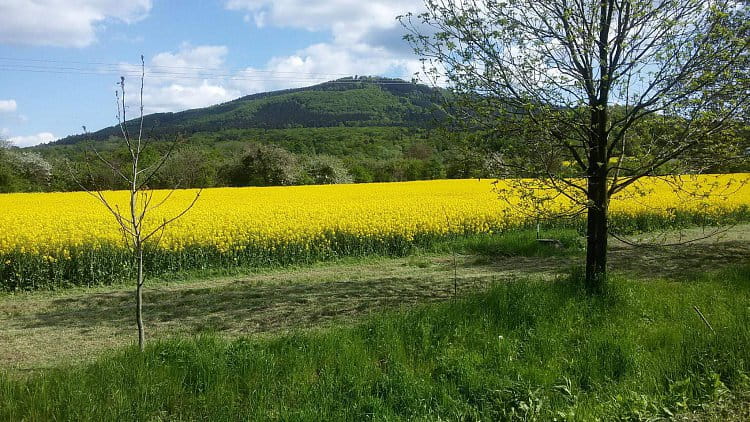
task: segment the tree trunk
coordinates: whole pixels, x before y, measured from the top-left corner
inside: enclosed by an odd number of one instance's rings
[[[143,259],[143,250],[142,246],[137,249],[137,277],[136,300],[136,315],[138,334],[138,341],[139,349],[142,353],[144,350],[145,336],[142,315],[142,289],[144,282]]]
[[[592,104],[591,111],[591,133],[588,158],[589,164],[587,176],[587,239],[586,276],[585,282],[587,290],[592,293],[597,293],[601,292],[606,276],[608,221],[608,207],[609,201],[607,177],[608,169],[608,133],[607,129],[609,117],[607,103],[601,100]],[[605,97],[607,91],[603,88],[603,94]]]
[[[586,286],[589,291],[594,293],[601,292],[606,276],[608,221],[607,179],[599,175],[588,178],[588,194],[589,206],[587,212],[587,227]]]

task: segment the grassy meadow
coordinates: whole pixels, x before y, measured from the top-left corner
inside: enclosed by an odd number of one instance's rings
[[[207,202],[149,253],[145,308],[147,347],[143,354],[136,348],[128,255],[117,246],[104,214],[75,194],[1,196],[0,201],[20,208],[42,198],[48,201],[26,216],[30,229],[5,228],[1,236],[0,351],[0,420],[570,420],[746,420],[750,415],[750,280],[749,192],[742,182],[739,195],[688,198],[681,207],[664,208],[671,199],[655,188],[613,206],[613,224],[625,232],[668,243],[703,237],[717,224],[730,224],[716,237],[687,245],[638,248],[613,239],[610,244],[611,276],[602,295],[586,293],[579,268],[584,252],[578,221],[537,224],[499,209],[497,197],[483,181],[449,181],[442,188],[454,196],[425,188],[442,186],[434,182],[386,185],[209,190]],[[39,218],[53,208],[58,211],[58,220]],[[538,242],[537,236],[557,240],[551,243]]]
[[[270,336],[241,336],[232,340],[216,333],[173,337],[151,342],[143,355],[134,347],[110,351],[88,363],[63,366],[22,377],[0,377],[0,420],[529,420],[650,420],[694,415],[709,418],[741,417],[749,409],[741,407],[749,392],[750,334],[750,267],[740,265],[683,279],[636,279],[624,276],[613,277],[604,296],[591,298],[584,290],[577,271],[548,280],[530,277],[494,284],[456,299],[373,314],[353,324],[338,324],[322,329],[290,331]],[[702,321],[694,307],[700,310],[707,322]]]

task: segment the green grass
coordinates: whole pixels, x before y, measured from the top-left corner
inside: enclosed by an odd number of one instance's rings
[[[368,420],[498,420],[531,419],[544,420],[643,419],[699,410],[750,389],[750,307],[750,267],[743,266],[676,282],[663,280],[638,281],[614,277],[602,297],[587,296],[575,275],[552,282],[529,280],[500,284],[462,299],[374,316],[356,325],[229,341],[215,335],[154,341],[142,355],[133,348],[113,352],[87,365],[54,369],[23,378],[0,377],[0,419],[5,420]],[[701,309],[715,333],[699,318],[693,307]]]
[[[525,229],[506,232],[500,235],[479,234],[470,236],[465,236],[434,243],[427,250],[431,252],[453,252],[478,255],[488,257],[516,256],[537,257],[543,257],[573,255],[579,253],[583,250],[582,236],[574,229],[555,229],[545,230],[540,233],[540,238],[557,241],[557,244],[552,244],[540,242],[534,230]]]
[[[248,246],[244,249],[222,252],[213,248],[192,246],[178,252],[156,249],[147,250],[144,258],[148,277],[183,278],[186,273],[193,272],[209,275],[233,274],[240,270],[245,273],[259,269],[279,268],[334,261],[350,258],[406,256],[418,251],[430,253],[452,251],[487,255],[528,256],[547,256],[563,254],[579,249],[576,243],[578,236],[573,229],[554,230],[545,233],[560,235],[566,247],[558,248],[537,242],[534,231],[520,229],[496,234],[472,234],[446,237],[426,236],[418,237],[412,241],[396,236],[384,239],[361,239],[351,236],[330,234],[326,246],[307,248],[295,244],[279,245],[273,248]],[[78,248],[70,248],[71,259],[59,259],[52,262],[39,255],[22,252],[0,253],[0,291],[22,291],[67,288],[75,286],[91,287],[116,284],[134,278],[131,256],[123,249],[116,247],[107,247],[94,250],[85,246]]]

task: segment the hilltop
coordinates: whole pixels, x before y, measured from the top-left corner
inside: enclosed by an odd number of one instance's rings
[[[403,80],[377,77],[348,77],[308,87],[253,94],[224,103],[207,107],[176,112],[150,114],[144,117],[144,126],[150,136],[189,135],[200,132],[209,133],[234,129],[274,129],[340,127],[396,127],[423,128],[431,126],[435,120],[443,117],[440,107],[445,91],[424,85],[412,83]],[[90,133],[69,136],[52,143],[59,145],[75,144],[85,140],[103,141],[120,135],[120,130],[116,125]],[[134,124],[135,119],[128,122]]]

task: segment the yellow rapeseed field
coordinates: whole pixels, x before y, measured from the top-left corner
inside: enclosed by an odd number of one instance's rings
[[[334,235],[348,235],[355,239],[384,239],[396,236],[408,240],[420,235],[438,235],[497,231],[521,225],[527,217],[498,199],[490,180],[440,180],[396,183],[256,188],[218,188],[205,190],[194,208],[168,228],[161,239],[160,247],[175,252],[191,245],[209,246],[223,252],[251,247],[280,248],[292,244],[305,248],[327,241]],[[0,253],[17,252],[47,256],[51,259],[65,259],[71,248],[93,248],[122,243],[122,237],[112,217],[98,201],[85,193],[0,194]],[[613,199],[611,210],[613,216],[668,215],[675,212],[722,214],[750,205],[750,174],[708,175],[686,181],[687,191],[698,191],[697,195],[674,191],[670,183],[655,179],[645,179],[618,199]],[[195,191],[178,191],[166,204],[152,213],[152,224],[173,215],[192,200]],[[107,197],[125,206],[126,192],[107,192]]]

